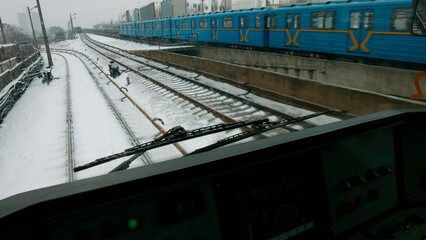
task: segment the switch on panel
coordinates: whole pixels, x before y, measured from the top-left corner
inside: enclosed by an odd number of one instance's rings
[[[334,234],[337,235],[379,214],[396,206],[397,202],[396,174],[391,174],[395,167],[395,156],[393,128],[384,128],[362,134],[330,145],[323,148],[321,152],[327,193]]]

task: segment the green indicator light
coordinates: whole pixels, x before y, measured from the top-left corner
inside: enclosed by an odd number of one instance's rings
[[[136,218],[131,218],[127,221],[127,225],[130,230],[134,230],[138,228],[139,226],[139,220]]]

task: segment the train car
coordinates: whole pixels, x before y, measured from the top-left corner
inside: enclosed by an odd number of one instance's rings
[[[194,29],[196,29],[196,17],[194,16],[183,16],[181,17],[175,18],[173,19],[174,29],[172,33],[173,38],[183,40],[197,40],[194,36]],[[195,24],[194,28],[191,26]]]
[[[75,27],[75,32],[78,33],[82,33],[83,32],[81,27]]]
[[[335,54],[410,62],[426,63],[426,39],[412,35],[410,31],[411,1],[391,0],[387,1],[381,0],[379,1],[339,1],[317,4],[301,4],[278,8],[270,11],[269,47],[311,52]]]
[[[122,35],[127,36],[131,36],[131,23],[129,22],[125,22],[127,23],[122,23],[119,25],[123,28],[121,29]]]
[[[136,28],[136,32],[135,36],[142,38],[145,37],[144,24],[142,21],[137,21],[135,24]]]
[[[211,20],[215,18],[215,14],[218,14],[216,13],[206,13],[204,14],[200,14],[195,17],[198,27],[196,30],[196,33],[197,41],[205,42],[209,42],[214,41],[213,36],[214,36],[213,27],[213,26],[217,26],[216,22]]]
[[[156,33],[158,37],[165,38],[171,38],[170,26],[170,22],[171,22],[170,18],[163,18],[157,20],[157,26]]]
[[[266,47],[268,46],[268,31],[265,27],[268,17],[270,9],[268,8],[259,8],[257,9],[243,10],[224,12],[222,12],[216,15],[218,17],[211,20],[216,22],[216,28],[211,29],[215,33],[213,37],[216,42],[249,46]]]
[[[118,26],[118,33],[120,36],[124,35],[124,24],[122,23],[121,22]]]
[[[378,0],[374,1],[354,0],[346,1],[331,1],[323,3],[296,4],[279,7],[275,9],[265,8],[220,12],[170,18],[166,20],[160,19],[145,21],[145,37],[162,37],[175,39],[260,47],[292,50],[297,51],[391,60],[426,64],[426,39],[410,34],[411,1],[403,0]],[[119,31],[124,35],[133,34],[126,31]],[[125,22],[125,28],[130,29]]]
[[[154,20],[146,20],[148,21],[144,21],[146,29],[146,33],[145,37],[156,37],[155,31],[156,25],[156,21]]]

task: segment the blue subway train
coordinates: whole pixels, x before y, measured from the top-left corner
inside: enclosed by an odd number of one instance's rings
[[[346,1],[332,1],[320,3],[295,4],[276,8],[260,8],[244,10],[236,10],[168,18],[156,19],[145,21],[121,23],[119,27],[119,35],[144,38],[154,37],[237,45],[310,52],[354,56],[426,64],[426,38],[412,35],[410,29],[410,24],[412,12],[410,0],[348,0]]]

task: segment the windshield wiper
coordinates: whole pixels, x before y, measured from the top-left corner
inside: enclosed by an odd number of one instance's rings
[[[74,168],[74,172],[77,172],[83,170],[102,164],[109,162],[116,159],[128,156],[145,152],[152,149],[164,146],[170,144],[199,137],[220,132],[242,127],[250,125],[255,126],[270,121],[267,119],[258,119],[260,120],[244,121],[232,123],[227,123],[215,125],[199,128],[194,130],[184,131],[184,133],[180,132],[176,135],[170,134],[166,134],[156,140],[145,143],[125,150],[124,152],[115,154],[102,158],[96,160],[87,164],[80,166]]]
[[[251,125],[252,130],[243,132],[218,141],[219,142],[213,144],[196,150],[189,154],[194,154],[211,150],[237,141],[260,134],[273,129],[282,127],[312,118],[331,112],[331,110],[312,114],[306,116],[289,119],[285,119],[280,121],[271,122],[267,119],[263,119],[250,121],[244,121],[233,123],[214,125],[193,130],[187,131],[183,131],[181,127],[173,128],[178,130],[175,135],[171,132],[162,136],[156,140],[152,141],[127,149],[123,152],[115,154],[102,158],[96,160],[87,164],[74,168],[74,172],[78,172],[95,166],[109,162],[113,160],[127,156],[135,155],[122,163],[111,171],[109,173],[120,171],[129,168],[130,164],[145,152],[153,149],[174,143],[224,131]]]
[[[238,134],[230,136],[220,140],[213,144],[196,150],[187,155],[195,154],[212,150],[232,143],[269,131],[273,129],[285,127],[286,126],[292,124],[312,118],[331,112],[331,110],[325,112],[316,113],[301,117],[290,119],[285,119],[280,121],[274,122],[270,122],[255,126],[252,130],[242,132]]]

